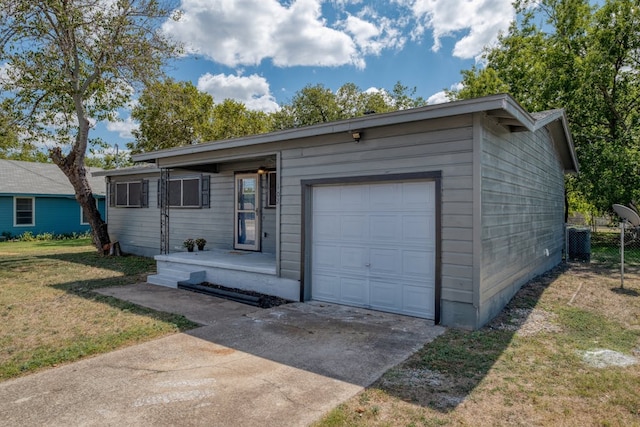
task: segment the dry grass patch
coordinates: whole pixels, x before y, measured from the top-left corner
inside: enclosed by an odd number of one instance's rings
[[[132,256],[116,257],[100,257],[88,240],[65,240],[67,241],[0,242],[0,379],[6,379],[45,368],[150,339],[196,326],[181,316],[157,312],[109,297],[96,295],[92,290],[101,287],[129,284],[143,281],[147,273],[155,268],[153,259]]]
[[[640,426],[640,363],[615,365],[620,361],[640,360],[640,274],[627,272],[624,291],[619,289],[620,281],[617,271],[594,263],[589,265],[577,264],[557,269],[526,284],[498,317],[481,330],[471,332],[450,329],[400,365],[390,370],[371,387],[325,416],[318,424],[322,426],[428,426],[451,425],[484,426],[597,426]],[[597,367],[584,356],[593,352],[607,362],[606,367]]]

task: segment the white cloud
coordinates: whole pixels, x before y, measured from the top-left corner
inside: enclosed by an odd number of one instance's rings
[[[128,117],[124,120],[112,121],[107,121],[106,126],[107,130],[111,132],[117,132],[119,137],[125,139],[133,139],[132,131],[137,129],[139,126],[139,124],[133,121],[132,117]]]
[[[441,91],[434,94],[427,98],[427,104],[431,105],[432,104],[437,104],[449,102],[449,100],[446,95],[445,91]]]
[[[0,84],[9,83],[9,69],[10,67],[8,63],[5,63],[0,65]]]
[[[255,74],[248,76],[241,76],[220,74],[214,75],[207,73],[198,78],[197,88],[202,91],[206,92],[213,96],[214,102],[219,103],[226,99],[232,99],[241,102],[249,109],[267,112],[272,112],[277,111],[279,107],[270,91],[269,84],[265,78]]]
[[[443,90],[432,95],[427,99],[427,104],[438,104],[442,103],[451,102],[447,96],[446,91]],[[450,90],[455,91],[460,90],[464,87],[463,83],[459,82],[451,85]]]
[[[480,56],[483,46],[494,44],[500,31],[506,31],[510,23],[515,17],[515,12],[511,0],[396,0],[401,4],[409,6],[418,22],[413,34],[414,37],[419,37],[428,29],[433,31],[434,43],[432,47],[432,51],[437,51],[442,47],[441,38],[446,37],[454,37],[461,32],[467,33],[456,42],[453,52],[454,56],[467,59]]]
[[[265,59],[270,58],[276,66],[284,67],[293,66],[329,66],[354,65],[360,68],[364,68],[364,61],[360,56],[351,37],[345,33],[329,27],[321,14],[321,0],[295,0],[288,6],[284,6],[276,0],[183,0],[181,6],[183,14],[179,21],[167,21],[163,26],[164,30],[187,45],[188,52],[200,54],[216,62],[232,67],[240,65],[258,65]]]
[[[402,24],[397,21],[387,17],[381,16],[370,7],[366,7],[356,16],[349,14],[345,20],[338,23],[338,26],[344,28],[345,31],[351,35],[359,50],[364,55],[380,55],[384,49],[400,49],[404,46],[406,39],[400,28]]]

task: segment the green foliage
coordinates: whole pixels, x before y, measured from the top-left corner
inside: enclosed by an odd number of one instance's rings
[[[409,88],[397,82],[391,92],[382,89],[363,91],[353,83],[346,83],[335,92],[321,84],[306,86],[295,94],[291,102],[282,106],[280,110],[271,114],[272,126],[273,131],[311,125],[362,116],[366,114],[387,112],[418,107],[426,104],[425,100],[419,97],[415,97],[416,88]]]
[[[459,99],[492,93],[508,91],[530,112],[565,107],[568,116],[581,170],[571,189],[581,194],[572,201],[582,198],[600,212],[610,211],[612,203],[626,204],[640,195],[640,172],[637,166],[640,162],[640,31],[640,11],[635,0],[607,0],[594,6],[587,0],[544,0],[537,2],[522,0],[515,3],[519,14],[518,19],[500,39],[499,45],[485,52],[486,68],[482,70],[473,69],[463,72],[463,89],[449,93],[452,98]]]
[[[15,238],[15,240],[24,242],[47,241],[72,240],[76,240],[80,239],[85,240],[90,238],[91,234],[89,231],[84,233],[78,233],[74,232],[70,233],[58,234],[47,232],[40,233],[36,235],[29,231],[25,231],[20,235]],[[4,232],[1,234],[9,239],[10,239],[12,233]]]
[[[118,109],[126,105],[131,99],[137,83],[153,81],[163,74],[162,68],[166,59],[177,54],[179,49],[158,28],[171,15],[172,5],[167,3],[166,7],[156,0],[127,0],[103,2],[88,0],[65,1],[59,0],[45,1],[13,0],[0,2],[0,64],[5,64],[6,77],[0,80],[3,111],[9,114],[11,124],[20,130],[22,143],[40,143],[44,140],[54,147],[49,150],[49,157],[65,174],[75,189],[78,201],[87,213],[94,235],[94,241],[98,250],[109,240],[105,224],[95,206],[92,191],[86,179],[85,159],[88,147],[91,122],[114,118]]]
[[[509,92],[509,87],[505,82],[501,80],[497,72],[493,68],[489,67],[479,69],[474,66],[471,70],[463,70],[462,73],[464,84],[462,88],[455,90],[446,90],[447,97],[451,100],[458,99],[470,99],[490,95]]]
[[[267,114],[260,111],[248,110],[245,105],[240,102],[226,98],[222,103],[216,104],[213,110],[213,115],[214,119],[210,137],[209,139],[214,140],[227,139],[237,137],[259,134],[268,132],[270,128],[270,121]]]
[[[145,152],[200,143],[212,139],[213,131],[213,98],[208,94],[201,92],[190,82],[177,82],[170,78],[163,81],[153,82],[147,85],[143,91],[138,103],[132,111],[132,117],[140,123],[139,128],[133,132],[136,139],[134,143],[126,144],[132,153]]]

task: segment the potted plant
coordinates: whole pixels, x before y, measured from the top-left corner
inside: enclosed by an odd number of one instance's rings
[[[195,241],[199,251],[205,250],[204,249],[204,248],[207,242],[204,238],[197,238]]]
[[[195,244],[195,243],[194,239],[190,238],[187,238],[183,243],[183,245],[186,249],[187,247],[188,252],[193,252]]]

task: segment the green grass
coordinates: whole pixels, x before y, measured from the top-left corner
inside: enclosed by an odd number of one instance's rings
[[[586,363],[582,357],[585,350],[606,349],[640,358],[640,285],[640,275],[629,275],[629,292],[617,292],[619,283],[616,271],[603,268],[601,264],[584,265],[579,264],[565,271],[560,269],[552,276],[539,279],[524,287],[493,323],[477,331],[450,329],[422,348],[402,364],[391,369],[375,384],[327,414],[315,426],[420,426],[443,425],[494,426],[527,425],[606,425],[616,426],[640,425],[640,364],[624,367],[597,368]],[[535,308],[537,322],[529,333],[509,327],[517,314]]]
[[[605,232],[597,232],[591,233],[591,261],[602,263],[612,266],[620,265],[620,231],[607,231]],[[632,238],[629,234],[626,239],[625,252],[624,256],[625,264],[632,267],[640,267],[640,240]]]
[[[98,288],[143,282],[147,274],[154,271],[156,265],[152,259],[137,256],[105,257],[99,255],[88,239],[17,242],[0,242],[0,379],[7,379],[112,350],[197,326],[182,316],[154,311],[133,304],[97,294],[93,290]]]

